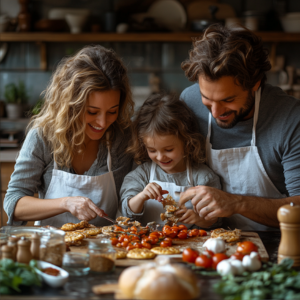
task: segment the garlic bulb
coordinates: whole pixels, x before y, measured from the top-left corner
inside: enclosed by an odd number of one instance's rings
[[[209,238],[203,245],[203,247],[205,247],[209,250],[214,252],[215,253],[221,253],[225,251],[225,243],[223,239],[219,238]]]
[[[228,259],[220,262],[217,266],[217,270],[219,274],[223,276],[231,274],[234,275],[241,275],[245,270],[243,266],[241,261],[234,259]]]
[[[245,269],[249,271],[256,271],[260,269],[261,267],[261,261],[259,259],[258,253],[256,252],[251,252],[250,255],[248,255],[244,256],[242,263]]]

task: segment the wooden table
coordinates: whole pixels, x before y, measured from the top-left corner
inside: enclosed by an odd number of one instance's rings
[[[117,267],[114,273],[105,275],[97,275],[91,274],[81,277],[70,277],[69,281],[62,288],[56,289],[51,288],[45,285],[41,287],[33,287],[28,292],[24,293],[20,296],[1,296],[1,300],[13,300],[15,299],[30,300],[47,299],[45,300],[89,299],[113,299],[112,294],[97,296],[92,292],[92,286],[99,284],[110,283],[116,283],[120,274],[125,268]],[[277,253],[280,240],[280,232],[257,232],[262,240],[269,255],[269,260],[272,262],[277,262]],[[222,298],[213,291],[213,286],[219,279],[219,277],[212,277],[197,275],[201,287],[202,293],[199,299],[204,300],[218,300]]]

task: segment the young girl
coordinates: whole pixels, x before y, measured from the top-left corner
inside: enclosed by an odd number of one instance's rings
[[[157,94],[149,97],[138,111],[133,123],[133,129],[132,140],[128,151],[134,154],[134,159],[139,166],[125,177],[120,191],[121,197],[120,209],[123,216],[133,217],[143,224],[153,221],[164,224],[159,215],[165,211],[161,202],[164,194],[170,194],[177,202],[179,198],[179,193],[184,191],[191,186],[204,185],[221,189],[219,177],[204,164],[205,160],[204,150],[205,144],[203,137],[197,130],[198,126],[196,118],[186,104],[175,96]],[[214,224],[218,219],[206,221],[194,212],[191,202],[187,202],[186,207],[177,211],[177,215],[183,214],[179,221],[190,227],[194,224],[203,228],[207,228]]]

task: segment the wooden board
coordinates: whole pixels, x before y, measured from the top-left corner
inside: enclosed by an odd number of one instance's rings
[[[188,247],[196,249],[201,252],[203,251],[203,244],[210,236],[204,237],[199,237],[182,240],[177,238],[178,239],[173,239],[173,246],[178,249],[183,250]],[[244,241],[246,240],[251,241],[258,246],[258,251],[262,261],[268,261],[269,257],[267,252],[258,234],[254,232],[242,232],[241,236],[240,241]],[[131,266],[139,265],[144,263],[151,262],[151,259],[138,260],[134,259],[127,258],[121,259],[116,260],[116,266],[124,267]],[[77,252],[86,253],[88,250],[88,239],[86,239],[81,246],[71,246],[70,248],[72,252]],[[237,247],[236,243],[226,243],[226,254],[229,256],[236,252]],[[163,255],[170,258],[174,262],[182,261],[182,257],[181,253],[176,255]]]

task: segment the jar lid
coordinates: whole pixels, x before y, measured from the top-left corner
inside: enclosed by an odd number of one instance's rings
[[[292,203],[281,206],[278,210],[277,215],[279,222],[288,223],[292,224],[293,223],[300,223],[300,205],[295,205],[295,204],[291,202]]]
[[[88,248],[91,249],[101,249],[105,248],[112,247],[110,239],[104,238],[101,239],[93,240],[94,241],[90,240],[89,239],[89,244]]]

